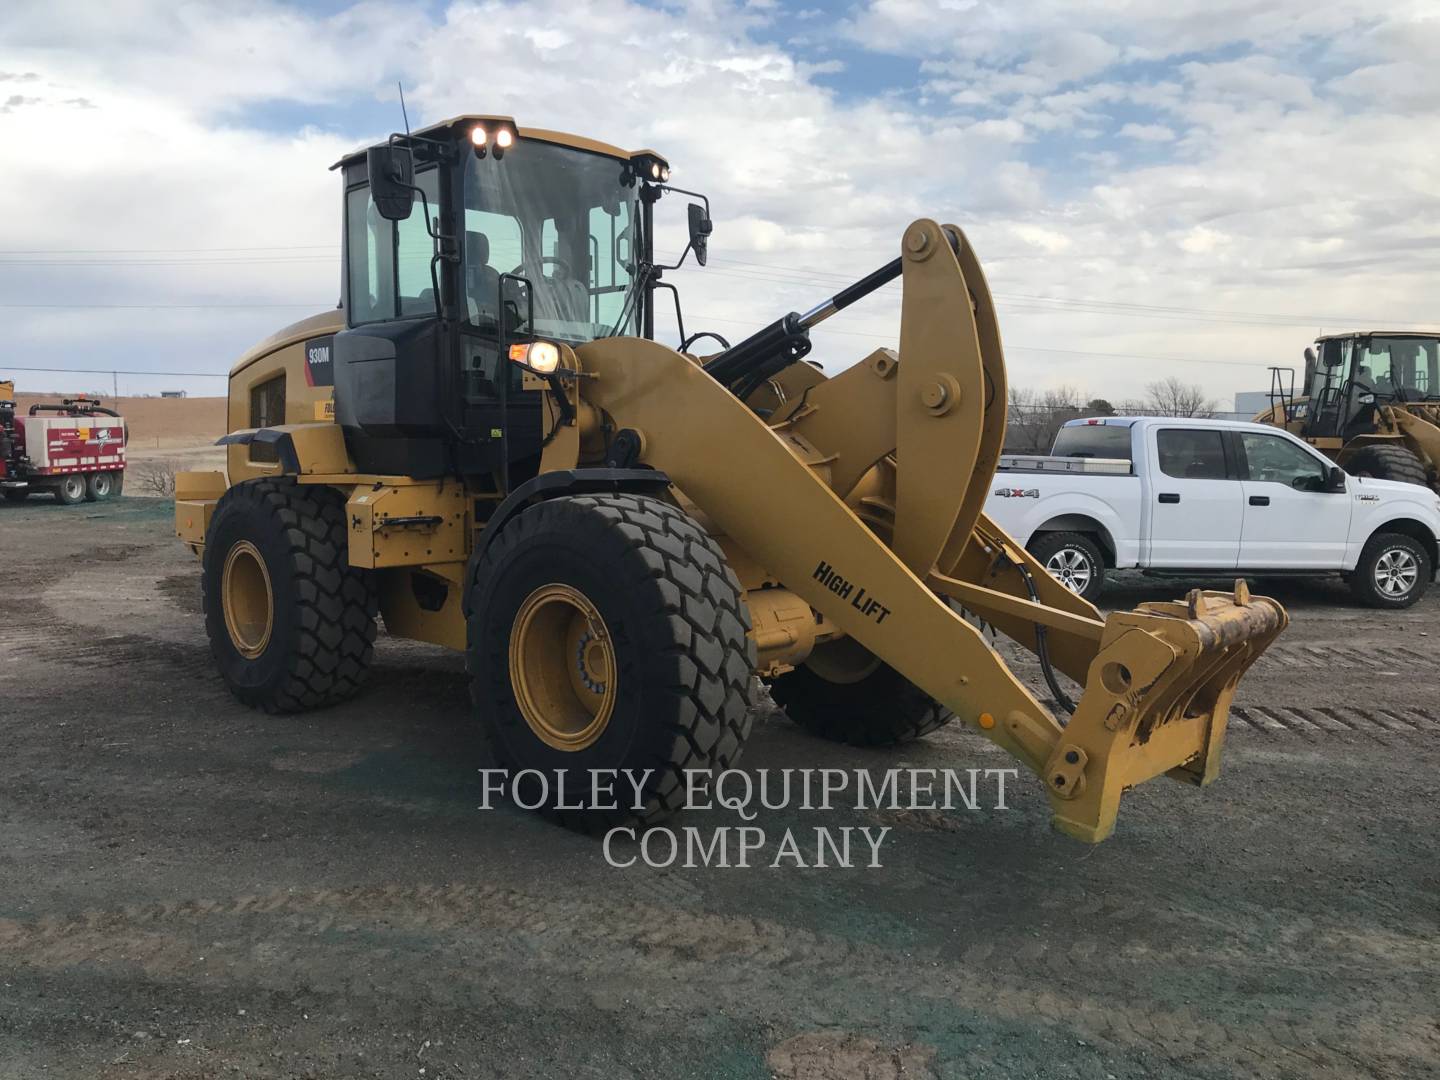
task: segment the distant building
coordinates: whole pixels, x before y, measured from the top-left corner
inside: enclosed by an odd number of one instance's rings
[[[187,397],[187,392],[182,390],[174,390],[170,391],[160,391],[160,397],[170,399],[182,399]]]
[[[1228,412],[1219,411],[1214,414],[1215,418],[1228,420],[1251,421],[1257,415],[1271,406],[1269,391],[1246,391],[1236,393],[1234,397],[1234,409]]]

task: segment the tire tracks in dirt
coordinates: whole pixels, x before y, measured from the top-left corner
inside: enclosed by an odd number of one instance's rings
[[[972,950],[957,960],[932,949],[902,953],[760,918],[590,899],[556,899],[494,885],[393,885],[259,892],[224,900],[192,899],[27,921],[0,919],[0,948],[9,963],[42,970],[102,964],[111,972],[129,965],[155,981],[183,980],[219,966],[230,983],[245,979],[275,990],[334,978],[349,996],[372,997],[393,979],[403,983],[416,950],[430,954],[433,967],[424,991],[441,1003],[462,1007],[476,992],[525,994],[523,987],[480,986],[465,975],[481,964],[496,972],[551,969],[581,982],[632,965],[673,1008],[757,1010],[781,978],[791,1000],[822,1002],[826,1024],[906,1023],[921,997],[942,1013],[957,1008],[1016,1023],[1035,1023],[1122,1051],[1161,1054],[1175,1063],[1206,1061],[1257,1076],[1288,1076],[1299,1058],[1329,1075],[1413,1076],[1440,1057],[1440,1039],[1429,1016],[1400,1000],[1257,1014],[1240,1022],[1190,1008],[1105,998],[1105,975],[1123,956],[1079,937],[1060,964],[1047,950]],[[1152,949],[1133,954],[1134,961],[1184,963],[1184,957],[1158,958]]]

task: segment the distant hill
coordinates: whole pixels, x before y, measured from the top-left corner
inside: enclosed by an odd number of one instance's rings
[[[166,448],[196,446],[212,442],[226,432],[226,399],[222,397],[196,397],[180,399],[150,398],[115,398],[107,396],[100,399],[102,405],[121,414],[128,421],[132,448]],[[78,391],[54,394],[16,393],[16,415],[24,415],[35,403],[58,403],[66,397],[75,397]]]

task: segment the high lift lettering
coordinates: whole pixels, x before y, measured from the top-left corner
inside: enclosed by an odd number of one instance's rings
[[[861,587],[857,590],[854,584],[837,573],[831,565],[822,560],[812,575],[814,579],[821,582],[830,591],[842,599],[849,598],[851,606],[867,617],[872,617],[879,625],[892,612],[872,596],[868,596],[865,588]]]

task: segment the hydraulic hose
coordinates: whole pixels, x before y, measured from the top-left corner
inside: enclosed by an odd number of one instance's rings
[[[1049,656],[1048,641],[1048,628],[1039,622],[1034,624],[1036,635],[1036,654],[1041,666],[1043,677],[1058,706],[1068,715],[1073,715],[1077,706],[1060,685]],[[1002,553],[999,559],[1009,563],[1018,571],[1024,581],[1032,602],[1039,604],[1040,598],[1031,573],[1024,565],[1015,562]]]

